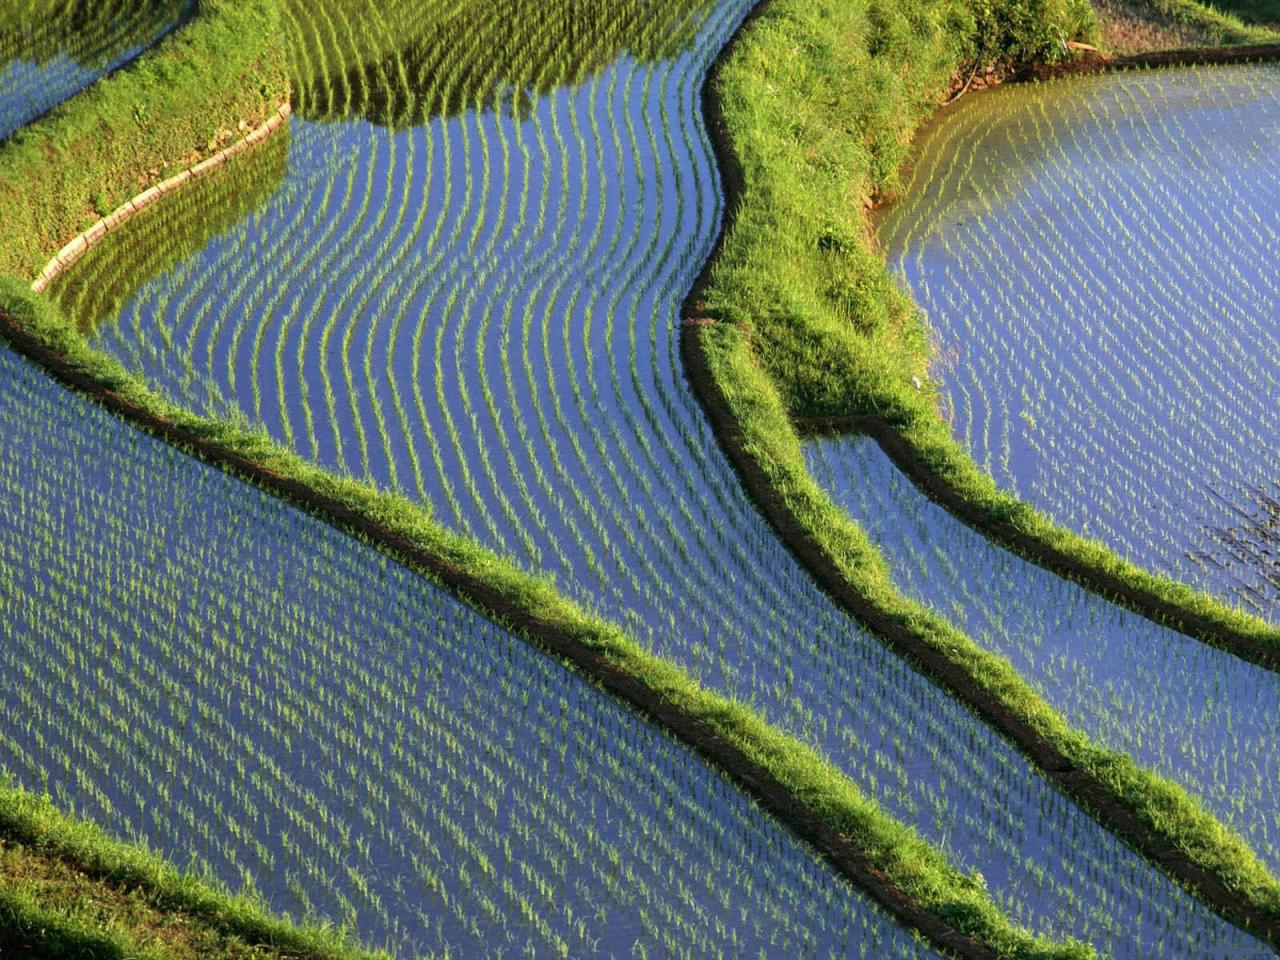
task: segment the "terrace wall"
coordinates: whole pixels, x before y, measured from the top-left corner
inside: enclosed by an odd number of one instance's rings
[[[201,0],[192,19],[145,56],[89,88],[17,134],[0,150],[0,205],[5,211],[6,230],[0,240],[0,273],[30,279],[75,235],[137,194],[214,153],[263,122],[289,97],[283,55],[277,42],[279,15],[276,0]]]

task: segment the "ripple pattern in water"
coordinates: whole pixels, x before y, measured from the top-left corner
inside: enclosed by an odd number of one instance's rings
[[[366,943],[391,946],[399,955],[633,957],[721,958],[742,956],[936,958],[706,765],[580,678],[373,549],[111,418],[0,348],[0,770],[117,834],[141,839],[181,866],[193,860],[234,889],[251,884],[274,909],[348,924]]]

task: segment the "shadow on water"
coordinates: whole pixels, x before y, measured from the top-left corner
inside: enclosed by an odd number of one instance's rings
[[[195,0],[18,0],[0,7],[0,141],[7,137],[101,77],[130,61],[189,17],[196,7]]]
[[[491,3],[422,4],[413,0],[347,0],[342,4],[347,22],[360,24],[360,31],[337,32],[304,0],[295,0],[285,12],[289,25],[297,115],[313,121],[341,121],[362,118],[383,126],[403,128],[477,109],[510,109],[523,117],[537,98],[563,86],[575,86],[625,55],[642,62],[674,58],[694,42],[714,6],[709,0],[687,0],[658,4],[627,3],[616,0],[501,0]],[[479,49],[478,37],[501,37]]]

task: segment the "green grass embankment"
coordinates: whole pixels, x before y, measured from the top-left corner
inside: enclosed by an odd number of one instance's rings
[[[0,208],[5,211],[5,229],[0,239],[0,274],[31,279],[61,246],[90,224],[155,183],[198,162],[264,120],[288,95],[283,53],[280,48],[278,0],[200,0],[191,19],[126,68],[98,82],[15,135],[0,149]]]
[[[1122,563],[1112,552],[1048,523],[1029,506],[999,492],[950,435],[931,389],[917,390],[912,379],[926,380],[927,336],[917,310],[891,279],[865,215],[876,199],[892,191],[915,125],[935,109],[974,54],[1013,64],[1054,56],[1056,36],[1092,38],[1077,10],[1062,8],[1028,41],[974,23],[969,44],[958,43],[953,32],[964,16],[946,2],[776,0],[721,70],[711,106],[733,213],[717,258],[690,298],[685,338],[687,368],[723,443],[756,501],[789,545],[834,597],[1008,736],[1051,778],[1105,824],[1228,918],[1280,946],[1280,885],[1251,850],[1180,788],[1138,767],[1129,757],[1096,747],[1038,696],[1007,660],[985,651],[946,620],[897,593],[883,557],[861,528],[839,509],[809,475],[792,417],[874,417],[886,424],[920,466],[990,523],[1005,522],[1149,598],[1253,636],[1272,635],[1266,627],[1189,590]],[[1017,24],[1016,11],[994,22]]]
[[[1210,4],[1187,0],[1106,0],[1101,9],[1116,15],[1146,19],[1158,25],[1166,25],[1174,38],[1189,37],[1204,45],[1257,44],[1275,43],[1280,36],[1280,0],[1233,0],[1229,2]],[[1184,39],[1177,45],[1185,45]]]
[[[68,237],[151,182],[230,140],[233,121],[253,121],[275,107],[284,85],[279,51],[270,46],[278,11],[271,0],[203,0],[194,20],[130,67],[68,102],[0,149],[0,199],[12,209],[14,230],[0,248],[0,336],[68,386],[80,390],[129,422],[314,512],[325,520],[374,544],[492,614],[650,717],[734,777],[763,806],[814,844],[849,878],[900,919],[955,955],[964,957],[1087,958],[1094,953],[1084,945],[1046,942],[1010,922],[977,879],[957,871],[938,850],[879,809],[848,778],[804,744],[773,729],[752,710],[701,688],[682,670],[645,652],[614,626],[592,617],[563,598],[552,585],[435,524],[422,506],[317,468],[242,425],[203,419],[163,400],[114,361],[92,350],[53,303],[29,292],[29,278]],[[8,901],[34,921],[52,923],[55,918],[26,891]],[[72,916],[59,929],[87,937],[115,937],[111,924],[95,926]],[[174,910],[199,911],[200,894],[163,902]],[[67,856],[80,864],[96,841]]]
[[[386,960],[387,954],[367,952],[352,944],[340,931],[324,927],[302,927],[270,916],[260,902],[248,896],[233,896],[197,877],[183,873],[146,850],[110,839],[94,826],[65,816],[46,800],[9,786],[0,785],[0,956],[55,958],[90,957],[100,960],[285,960]]]
[[[647,652],[617,627],[587,613],[559,593],[554,585],[435,523],[421,505],[350,478],[339,477],[288,452],[265,435],[235,424],[201,418],[162,399],[114,360],[93,350],[51,301],[33,295],[24,284],[0,277],[0,337],[62,382],[88,395],[122,418],[199,457],[308,509],[320,518],[386,552],[564,661],[720,767],[768,811],[818,848],[848,878],[906,924],[924,931],[935,944],[964,957],[1089,958],[1093,949],[1077,943],[1054,943],[1035,937],[1007,919],[978,879],[956,870],[941,852],[884,812],[841,771],[802,742],[773,728],[751,708],[705,689],[679,667]]]

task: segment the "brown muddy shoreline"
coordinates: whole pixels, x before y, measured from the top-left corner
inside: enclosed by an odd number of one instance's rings
[[[1155,51],[1111,58],[1097,53],[1090,53],[1067,62],[1035,65],[1017,73],[1012,79],[1016,82],[1031,82],[1062,77],[1149,68],[1260,63],[1280,60],[1280,41],[1274,43],[1250,45],[1234,45]]]

